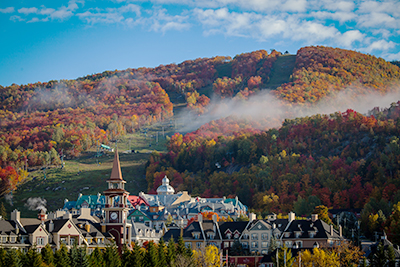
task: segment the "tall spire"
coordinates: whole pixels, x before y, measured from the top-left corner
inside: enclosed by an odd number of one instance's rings
[[[121,171],[119,158],[118,154],[118,150],[116,150],[114,158],[112,170],[111,175],[109,180],[123,180]]]

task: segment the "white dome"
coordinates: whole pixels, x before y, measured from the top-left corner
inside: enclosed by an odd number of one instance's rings
[[[166,175],[162,180],[162,185],[157,188],[157,194],[160,195],[168,195],[176,193],[173,187],[169,185],[169,180]]]

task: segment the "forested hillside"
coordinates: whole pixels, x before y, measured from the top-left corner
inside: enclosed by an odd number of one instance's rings
[[[249,103],[261,93],[269,92],[285,107],[312,107],[340,92],[352,91],[356,95],[374,93],[380,94],[395,91],[394,84],[399,81],[400,72],[397,66],[376,57],[342,49],[323,47],[306,47],[299,50],[295,60],[280,60],[280,64],[274,65],[277,59],[286,56],[274,50],[269,53],[263,50],[238,55],[233,58],[220,56],[190,60],[177,64],[161,65],[155,68],[144,68],[108,71],[76,79],[0,87],[0,175],[4,191],[15,188],[17,183],[22,181],[27,173],[20,170],[26,167],[54,166],[60,164],[60,156],[73,157],[101,143],[108,143],[149,124],[174,118],[174,103],[184,103],[191,114],[212,114],[214,106],[209,103],[233,99],[239,103]],[[229,116],[208,122],[195,131],[182,135],[178,133],[171,137],[166,155],[154,155],[147,169],[147,178],[150,190],[157,187],[165,171],[170,176],[172,186],[205,196],[238,194],[245,203],[257,209],[265,209],[265,196],[273,193],[279,196],[279,205],[274,205],[277,210],[287,211],[292,208],[293,202],[313,196],[313,201],[337,207],[362,206],[368,197],[379,189],[392,188],[397,180],[396,171],[386,147],[393,139],[397,130],[397,104],[389,109],[372,117],[366,117],[354,111],[330,115],[317,115],[307,118],[288,120],[278,130],[270,127],[282,124],[286,114],[269,118],[269,113],[263,118]],[[390,177],[390,182],[369,177],[371,172],[361,171],[365,163],[380,166],[378,173],[383,177]],[[357,201],[340,197],[353,187],[362,189],[364,195]],[[288,72],[292,67],[294,71],[288,83],[276,86],[276,77],[284,73],[289,77]],[[272,75],[274,79],[272,89],[267,89]],[[261,105],[271,106],[267,101]],[[337,182],[338,176],[344,182]],[[261,109],[258,113],[268,113]]]

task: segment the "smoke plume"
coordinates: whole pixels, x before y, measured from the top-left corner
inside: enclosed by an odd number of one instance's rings
[[[47,202],[47,200],[43,198],[37,197],[33,197],[35,198],[28,198],[26,204],[25,202],[25,207],[26,207],[30,210],[44,210],[45,213],[47,210],[46,206]]]

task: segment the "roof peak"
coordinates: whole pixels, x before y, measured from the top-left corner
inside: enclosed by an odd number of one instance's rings
[[[123,180],[122,175],[119,158],[118,151],[118,149],[116,149],[114,158],[113,163],[112,171],[109,180]]]

